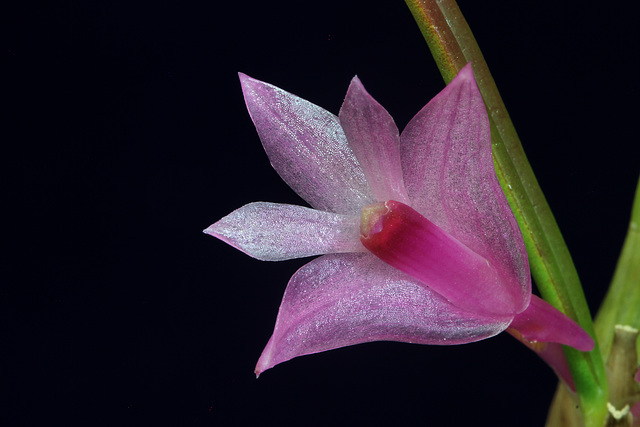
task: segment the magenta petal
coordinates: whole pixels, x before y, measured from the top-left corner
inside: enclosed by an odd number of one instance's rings
[[[493,336],[505,329],[512,318],[489,318],[466,312],[450,304],[447,300],[404,273],[391,267],[369,254],[339,254],[324,256],[310,262],[297,271],[289,282],[282,301],[273,334],[255,367],[258,374],[282,362],[299,356],[371,341],[384,340],[426,344],[452,345],[476,341]]]
[[[349,146],[337,117],[324,109],[274,86],[247,76],[243,74],[239,74],[247,107],[266,152],[274,168],[288,185],[312,206],[320,210],[348,214],[358,214],[362,206],[372,203],[373,199],[361,167]]]
[[[359,237],[359,217],[324,212],[300,206],[261,202],[254,202],[237,209],[209,227],[204,232],[218,238],[249,255],[260,260],[275,261],[330,253],[351,252],[363,252],[367,250],[361,245]]]
[[[513,278],[521,302],[520,311],[527,307],[531,290],[530,276],[525,246],[517,224],[496,177],[491,150],[491,142],[488,118],[482,98],[474,80],[471,65],[467,64],[447,87],[425,106],[410,122],[401,135],[401,157],[405,184],[414,209],[474,251],[496,265],[505,277]]]
[[[345,133],[349,144],[363,169],[374,197],[379,201],[393,199],[405,203],[409,203],[403,180],[400,158],[400,141],[398,129],[392,117],[366,90],[358,78],[354,77],[350,85],[339,113],[340,122]]]
[[[582,351],[591,351],[595,345],[594,341],[578,324],[545,301],[532,294],[530,306],[523,312],[515,316],[512,323],[509,327],[515,329],[527,340],[533,343],[540,342],[550,342],[562,344],[570,346]]]

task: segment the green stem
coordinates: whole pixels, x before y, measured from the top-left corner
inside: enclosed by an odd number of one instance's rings
[[[596,318],[595,325],[596,334],[601,344],[601,350],[604,357],[608,356],[612,343],[615,325],[619,324],[631,326],[640,330],[640,179],[637,188],[628,231],[612,282]]]
[[[544,299],[578,322],[590,335],[594,336],[593,324],[574,264],[559,229],[522,148],[520,141],[480,50],[467,23],[454,0],[405,0],[426,40],[446,83],[450,81],[467,62],[472,62],[475,76],[486,105],[491,125],[494,160],[498,177],[519,224],[526,244],[533,277]],[[596,344],[594,351],[583,353],[570,348],[564,348],[581,403],[587,426],[601,427],[606,416],[607,387],[603,360]]]

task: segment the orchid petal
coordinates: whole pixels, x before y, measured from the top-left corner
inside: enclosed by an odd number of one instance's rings
[[[529,303],[531,284],[525,246],[516,221],[497,180],[492,157],[489,123],[483,100],[477,88],[470,64],[459,72],[458,76],[411,120],[401,135],[401,157],[405,184],[414,209],[474,251],[499,267],[505,278],[511,278],[513,289],[520,301],[519,311],[524,310]]]
[[[509,328],[516,329],[525,339],[531,342],[552,342],[567,345],[575,348],[581,351],[590,351],[594,348],[595,342],[578,324],[551,305],[537,296],[532,295],[530,304],[525,311],[515,316]]]
[[[324,109],[274,86],[247,76],[243,74],[239,74],[247,107],[272,166],[289,186],[313,207],[320,210],[348,214],[359,214],[360,207],[372,203],[373,199],[362,169],[348,144],[337,117]]]
[[[315,353],[349,345],[379,340],[441,345],[469,343],[493,336],[504,330],[511,321],[511,317],[487,317],[464,311],[452,305],[443,297],[404,273],[387,265],[370,254],[339,254],[323,256],[310,262],[297,271],[291,279],[284,294],[273,334],[255,367],[258,374],[280,363],[298,356]]]
[[[254,202],[237,209],[209,227],[204,232],[220,239],[232,246],[253,257],[261,260],[274,261],[331,253],[350,252],[366,252],[359,239],[359,217],[320,211],[300,206],[262,202]]]
[[[354,77],[351,82],[344,101],[339,113],[339,118],[350,146],[363,169],[374,197],[379,201],[393,199],[405,203],[409,203],[403,180],[400,158],[400,141],[398,129],[392,117],[366,90],[358,78]]]

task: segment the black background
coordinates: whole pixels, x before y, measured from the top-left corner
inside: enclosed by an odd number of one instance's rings
[[[6,425],[504,425],[542,425],[556,383],[554,375],[538,358],[506,334],[478,343],[450,348],[392,343],[371,343],[295,359],[254,378],[253,367],[270,335],[286,280],[307,260],[268,263],[256,261],[200,232],[208,225],[243,204],[258,200],[302,204],[270,167],[245,108],[236,73],[240,71],[283,88],[337,113],[351,77],[356,74],[402,126],[444,85],[410,13],[402,0],[301,2],[288,0],[232,2],[22,2],[4,10],[3,54],[8,64],[2,83],[5,109],[0,161],[3,221],[0,305],[2,344],[0,419]],[[512,2],[460,0],[460,5],[480,44],[577,265],[592,311],[600,304],[622,243],[640,164],[638,133],[638,13],[618,2],[615,11],[595,1]]]

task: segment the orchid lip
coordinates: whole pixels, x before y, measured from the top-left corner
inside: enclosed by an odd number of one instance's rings
[[[512,316],[518,312],[519,302],[509,289],[510,283],[504,281],[498,269],[487,259],[478,254],[410,207],[400,202],[390,200],[384,203],[377,203],[363,208],[361,218],[361,242],[369,251],[388,264],[420,280],[454,304],[461,308],[491,316]]]

